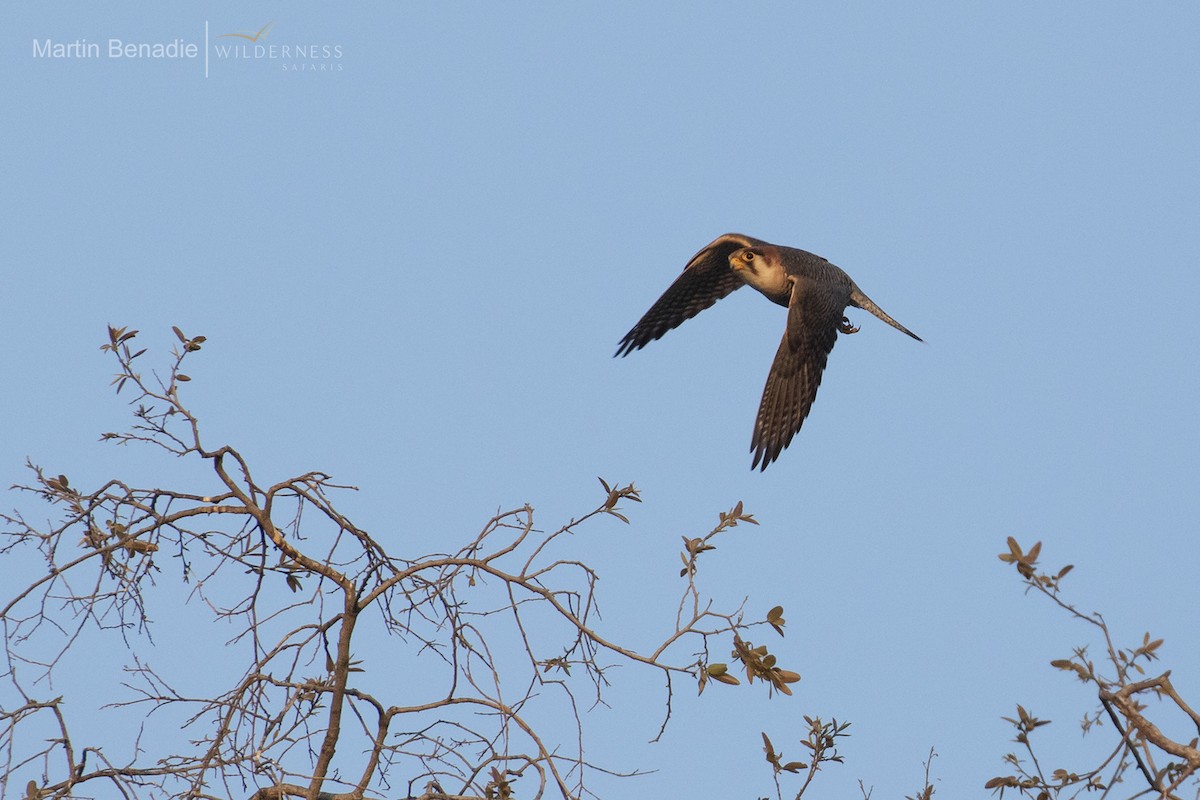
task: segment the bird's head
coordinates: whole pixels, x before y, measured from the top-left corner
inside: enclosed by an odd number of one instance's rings
[[[732,269],[736,272],[742,273],[743,271],[747,271],[751,274],[757,273],[759,265],[763,263],[764,256],[761,250],[753,247],[744,247],[732,252],[729,257],[729,262]]]
[[[784,305],[788,304],[792,289],[791,281],[786,271],[779,247],[764,244],[741,248],[729,254],[729,263],[732,270],[744,282],[762,293],[774,302]]]

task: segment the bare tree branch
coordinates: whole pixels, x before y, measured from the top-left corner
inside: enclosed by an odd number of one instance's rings
[[[369,797],[509,798],[514,796],[578,798],[590,793],[588,775],[638,775],[591,762],[578,701],[583,686],[593,705],[605,703],[610,663],[636,667],[665,677],[665,729],[671,714],[674,677],[734,684],[740,681],[707,656],[717,641],[729,648],[749,682],[763,681],[771,694],[787,695],[799,675],[778,666],[766,647],[745,640],[758,625],[784,632],[781,607],[760,621],[746,618],[742,607],[717,612],[698,586],[696,558],[740,522],[756,523],[738,503],[705,538],[685,541],[682,597],[672,623],[667,609],[661,642],[645,650],[622,643],[621,632],[603,629],[598,613],[598,573],[582,559],[555,558],[553,543],[610,517],[628,523],[622,504],[641,502],[635,486],[605,483],[600,504],[549,533],[538,531],[530,505],[497,514],[454,552],[401,557],[339,510],[334,497],[352,489],[317,471],[265,482],[236,448],[209,444],[181,395],[191,378],[181,370],[206,339],[173,329],[179,342],[162,377],[138,372],[137,331],[110,327],[104,350],[119,364],[113,385],[132,396],[130,429],[101,436],[116,445],[150,446],[196,468],[196,486],[143,486],[114,478],[87,492],[31,463],[32,481],[16,489],[48,503],[60,517],[48,525],[31,524],[20,511],[6,515],[2,552],[12,559],[37,554],[47,569],[0,598],[8,686],[0,718],[1,794],[13,796],[12,781],[26,779],[27,798],[75,797],[105,783],[124,797],[298,797],[353,800]],[[87,658],[82,640],[119,635],[127,651],[122,690],[102,711],[142,719],[134,739],[122,739],[115,724],[104,743],[79,739],[63,696],[49,698],[40,690]],[[229,631],[221,651],[182,674],[150,665],[156,619],[180,612],[168,588],[186,586],[185,600]],[[558,715],[576,731],[571,739],[549,739],[539,726],[546,715]],[[408,665],[384,681],[383,651]],[[130,756],[113,763],[106,754],[126,748]]]

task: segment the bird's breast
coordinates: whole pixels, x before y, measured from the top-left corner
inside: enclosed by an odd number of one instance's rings
[[[783,269],[750,271],[749,268],[735,271],[746,283],[777,304],[788,306],[790,301],[792,286],[791,279]]]

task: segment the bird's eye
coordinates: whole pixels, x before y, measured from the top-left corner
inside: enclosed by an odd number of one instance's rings
[[[751,251],[746,251],[743,255],[743,259],[748,262],[752,261],[756,255]]]

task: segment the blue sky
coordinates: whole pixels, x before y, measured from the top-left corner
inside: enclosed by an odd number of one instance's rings
[[[668,602],[659,621],[643,605],[674,590],[680,534],[699,535],[739,499],[763,524],[728,536],[707,577],[717,596],[789,611],[785,657],[804,677],[792,699],[763,704],[745,692],[708,692],[633,763],[660,771],[617,793],[641,796],[701,780],[714,796],[759,796],[771,788],[758,734],[765,726],[781,748],[802,735],[801,713],[852,720],[854,728],[820,795],[854,796],[859,778],[882,799],[913,791],[930,746],[945,796],[978,795],[1012,738],[1000,718],[1018,702],[1055,721],[1054,735],[1074,749],[1088,693],[1047,666],[1090,635],[1030,597],[996,559],[1006,536],[1044,541],[1046,562],[1077,565],[1068,585],[1083,608],[1103,610],[1122,641],[1165,636],[1164,660],[1184,694],[1200,698],[1195,617],[1199,325],[1189,303],[1200,294],[1200,11],[1193,4],[1041,3],[679,4],[386,5],[340,8],[306,2],[172,6],[16,3],[0,11],[6,112],[1,119],[6,206],[0,324],[5,341],[0,478],[18,482],[26,456],[82,484],[165,469],[153,456],[96,442],[126,420],[98,347],[108,323],[140,328],[147,343],[169,348],[171,324],[210,339],[192,372],[191,399],[211,437],[239,446],[269,476],[321,469],[363,490],[349,501],[361,525],[406,555],[460,544],[497,510],[531,503],[548,529],[597,502],[596,474],[644,490],[629,531],[602,526],[578,545],[609,579],[612,625],[649,642],[673,616]],[[810,419],[778,464],[752,474],[747,446],[763,382],[783,328],[784,310],[744,290],[625,360],[611,357],[618,341],[702,245],[729,230],[814,251],[841,265],[878,304],[928,342],[920,345],[860,311],[861,334],[838,340]],[[186,60],[33,58],[32,39],[203,42],[205,20],[213,32],[270,30],[263,41],[340,44],[339,71],[294,72],[278,61]],[[649,740],[659,719],[637,722],[596,721]],[[417,522],[405,510],[419,503],[437,512]]]

